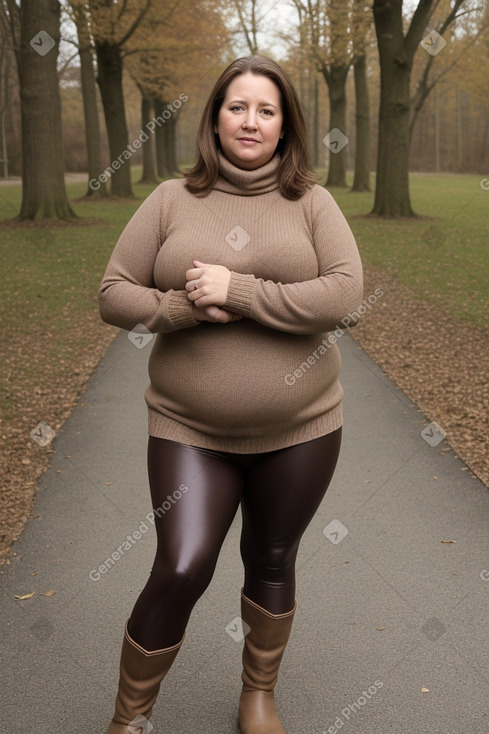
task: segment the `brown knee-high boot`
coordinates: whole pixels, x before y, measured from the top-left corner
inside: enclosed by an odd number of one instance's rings
[[[246,597],[242,590],[241,595],[242,600],[241,607],[242,620],[251,628],[244,640],[242,681],[243,685],[239,706],[239,723],[241,734],[286,734],[279,720],[274,701],[274,690],[277,680],[280,663],[289,637],[296,606],[288,613],[273,615]]]
[[[119,685],[115,705],[115,712],[106,734],[131,734],[136,733],[147,734],[148,728],[147,721],[150,716],[158,695],[160,684],[168,672],[183,642],[184,638],[174,646],[165,649],[148,652],[134,641],[129,635],[126,621],[124,638],[121,652]]]

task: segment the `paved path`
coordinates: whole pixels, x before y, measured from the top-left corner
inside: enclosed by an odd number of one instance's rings
[[[443,444],[432,446],[420,434],[427,422],[347,334],[340,344],[344,362],[342,382],[346,391],[344,445],[335,478],[304,539],[298,563],[298,610],[276,697],[289,734],[465,734],[486,734],[489,730],[488,610],[489,602],[489,492]],[[17,556],[1,578],[2,670],[0,697],[3,730],[12,734],[105,734],[112,710],[123,625],[151,566],[155,543],[146,478],[146,409],[142,394],[147,383],[146,362],[150,347],[138,350],[122,331],[108,350],[77,407],[52,445],[56,451],[50,470],[42,477],[35,513],[15,547]],[[213,582],[196,607],[188,627],[187,640],[164,686],[153,715],[154,734],[234,734],[240,682],[240,643],[233,639],[233,620],[239,613],[239,592],[242,574],[238,551],[240,519],[238,514],[227,537]],[[100,575],[96,571],[129,535],[132,545],[109,571]],[[13,597],[34,591],[35,596],[21,602]],[[427,438],[433,444],[438,434],[430,430]]]

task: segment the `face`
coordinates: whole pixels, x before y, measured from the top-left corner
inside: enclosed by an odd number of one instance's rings
[[[276,84],[267,77],[248,72],[235,78],[230,84],[218,114],[218,120],[214,130],[219,135],[222,151],[226,158],[237,167],[248,170],[254,170],[266,164],[273,156],[282,131],[283,117],[280,91]]]

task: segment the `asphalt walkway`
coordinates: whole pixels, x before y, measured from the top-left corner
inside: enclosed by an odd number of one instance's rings
[[[419,412],[347,334],[339,340],[343,359],[342,383],[345,389],[345,426],[342,452],[334,480],[301,545],[298,567],[298,611],[282,667],[276,699],[288,734],[441,734],[486,734],[489,730],[488,612],[489,604],[489,490],[476,480]],[[150,346],[139,349],[122,331],[110,346],[73,413],[51,445],[56,450],[50,469],[43,475],[34,512],[15,548],[17,555],[0,578],[2,633],[1,729],[12,734],[105,734],[113,709],[123,625],[148,574],[156,544],[146,474],[146,407],[142,396],[147,383],[146,364]],[[239,512],[226,539],[213,581],[195,609],[188,628],[186,642],[162,688],[152,719],[154,734],[236,734],[236,708],[240,687],[239,592],[243,575],[238,550],[240,523]],[[116,561],[106,562],[122,546]],[[29,600],[14,598],[36,592]]]

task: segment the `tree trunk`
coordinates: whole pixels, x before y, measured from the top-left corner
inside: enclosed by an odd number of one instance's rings
[[[141,96],[141,108],[142,130],[148,135],[148,139],[143,142],[143,168],[140,183],[147,184],[157,184],[158,182],[156,171],[155,159],[154,140],[154,134],[147,132],[147,123],[151,121],[152,101],[143,95]]]
[[[160,100],[155,100],[155,114],[160,121],[165,120],[159,125],[155,129],[156,138],[157,173],[160,178],[167,178],[175,175],[178,171],[178,167],[176,157],[176,124],[178,113],[170,112],[166,103]]]
[[[88,165],[88,173],[89,183],[86,196],[107,196],[108,192],[105,182],[98,179],[103,170],[100,143],[100,131],[96,95],[96,84],[90,38],[85,9],[81,4],[73,4],[72,8],[77,29],[81,75],[81,81],[84,111],[85,131]]]
[[[355,117],[356,121],[355,144],[355,164],[354,179],[351,192],[361,192],[370,191],[370,127],[369,104],[369,95],[366,68],[366,57],[363,55],[357,58],[354,64],[355,96]]]
[[[57,71],[57,61],[60,33],[60,5],[58,0],[22,0],[20,10],[21,32],[21,46],[18,58],[21,108],[22,146],[23,157],[22,168],[22,201],[19,219],[69,219],[75,217],[68,200],[64,178],[64,163],[61,116],[61,104]]]
[[[97,80],[101,93],[109,145],[111,164],[113,171],[111,175],[111,195],[116,196],[130,198],[134,196],[132,189],[129,160],[132,154],[128,144],[128,130],[126,120],[122,81],[122,60],[119,45],[106,42],[96,42],[96,48],[98,68]]]
[[[330,108],[330,121],[329,126],[330,132],[338,129],[341,133],[333,134],[332,143],[329,147],[330,151],[328,176],[325,187],[333,186],[346,187],[347,150],[342,136],[346,136],[346,82],[348,71],[348,64],[336,66],[331,66],[328,85]],[[335,139],[338,134],[340,139]]]
[[[377,170],[375,198],[372,213],[385,217],[414,216],[410,201],[409,180],[409,123],[410,101],[409,90],[411,66],[412,59],[408,59],[404,49],[404,39],[402,25],[402,1],[390,3],[374,3],[374,18],[378,43],[381,78],[381,91],[379,115]]]

